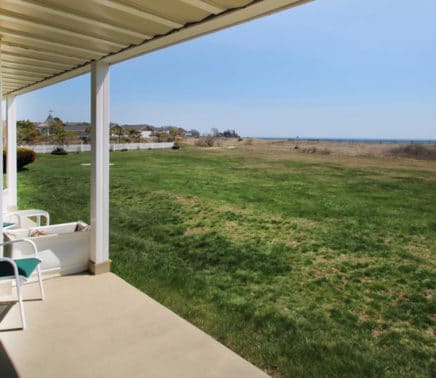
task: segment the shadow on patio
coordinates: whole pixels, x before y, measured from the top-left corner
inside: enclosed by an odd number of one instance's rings
[[[13,306],[0,325],[0,361],[2,377],[77,377],[120,377],[266,377],[264,373],[192,325],[153,300],[112,273],[93,276],[83,274],[50,279],[45,281],[46,301],[27,300],[24,304],[29,327],[24,331],[15,329],[21,325],[17,306]],[[24,286],[24,298],[38,298],[37,283]]]

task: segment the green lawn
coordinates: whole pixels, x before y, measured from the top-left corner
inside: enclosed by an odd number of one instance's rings
[[[406,161],[310,156],[295,152],[279,155],[260,154],[238,150],[203,150],[187,147],[177,151],[137,151],[111,153],[111,254],[114,272],[204,330],[252,362],[276,376],[436,376],[434,319],[435,321],[436,171],[435,162],[410,163]],[[20,208],[37,207],[50,211],[53,223],[82,219],[89,222],[89,167],[79,165],[90,160],[88,153],[64,156],[40,156],[27,170],[19,173]]]

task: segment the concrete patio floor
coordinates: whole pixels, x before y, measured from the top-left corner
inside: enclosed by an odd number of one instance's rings
[[[46,300],[28,300],[24,303],[28,326],[25,331],[15,329],[20,326],[18,306],[14,305],[0,324],[0,377],[6,377],[149,377],[230,377],[267,377],[266,374],[212,338],[112,273],[108,273],[96,276],[79,275],[54,278],[45,281]],[[24,291],[24,298],[38,298],[37,284],[28,284]]]

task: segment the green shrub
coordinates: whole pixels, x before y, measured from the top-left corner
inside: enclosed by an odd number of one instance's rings
[[[66,155],[69,153],[62,147],[57,147],[50,153],[53,155]]]
[[[19,171],[23,169],[26,165],[33,163],[36,158],[36,154],[33,150],[25,148],[19,148],[21,147],[17,148],[17,170]],[[7,160],[6,159],[6,151],[4,148],[3,153],[3,173],[7,172],[6,171]]]

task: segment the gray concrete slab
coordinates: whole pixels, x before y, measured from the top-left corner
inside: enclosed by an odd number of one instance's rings
[[[108,273],[97,276],[81,275],[55,278],[45,281],[46,301],[25,301],[25,308],[28,326],[26,330],[13,330],[20,326],[17,304],[12,308],[0,324],[0,375],[4,377],[17,375],[21,377],[157,377],[212,377],[268,377],[263,372],[209,336],[112,273]],[[38,292],[36,283],[25,287],[25,298],[38,298]]]

